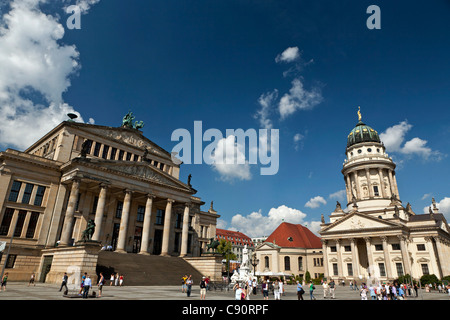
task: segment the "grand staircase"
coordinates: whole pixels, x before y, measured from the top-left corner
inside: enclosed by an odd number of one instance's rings
[[[186,261],[178,257],[165,257],[157,255],[144,255],[129,253],[125,254],[107,251],[100,251],[97,263],[97,273],[102,272],[108,285],[111,273],[115,273],[123,274],[124,278],[124,285],[131,286],[150,286],[173,285],[181,285],[181,278],[185,275],[192,275],[194,282],[200,281],[202,274]]]

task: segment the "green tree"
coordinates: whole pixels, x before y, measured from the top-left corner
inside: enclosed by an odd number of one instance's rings
[[[423,275],[420,279],[422,285],[429,284],[440,283],[440,282],[436,275],[432,274],[428,275]]]
[[[306,283],[309,283],[311,279],[311,277],[309,271],[306,271],[305,275],[305,279]]]
[[[221,239],[217,248],[217,252],[221,254],[223,254],[222,255],[226,261],[226,271],[229,272],[228,267],[229,269],[229,262],[230,260],[234,260],[236,259],[236,255],[232,252],[232,246],[231,242],[224,240],[226,239]]]

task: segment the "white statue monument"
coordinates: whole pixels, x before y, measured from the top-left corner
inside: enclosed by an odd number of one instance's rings
[[[243,256],[241,265],[238,273],[235,269],[233,276],[231,278],[231,283],[242,282],[247,282],[250,278],[252,281],[256,279],[251,270],[249,256],[247,246],[246,244],[243,250]]]

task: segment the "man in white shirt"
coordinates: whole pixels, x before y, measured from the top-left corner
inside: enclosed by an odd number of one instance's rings
[[[87,275],[85,281],[84,280],[83,293],[83,298],[88,298],[88,296],[89,290],[92,285],[92,281],[89,275]]]

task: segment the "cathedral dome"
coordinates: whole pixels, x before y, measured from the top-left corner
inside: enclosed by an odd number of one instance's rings
[[[381,141],[379,137],[378,132],[376,131],[372,128],[361,121],[361,113],[359,109],[358,112],[358,120],[359,120],[354,129],[350,132],[348,136],[347,147],[348,148],[355,144],[359,143],[368,142],[376,142],[381,143]]]
[[[353,130],[348,134],[347,148],[353,145],[358,143],[369,142],[376,142],[380,143],[381,141],[377,132],[372,128],[361,121],[359,121]]]

